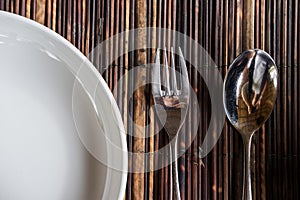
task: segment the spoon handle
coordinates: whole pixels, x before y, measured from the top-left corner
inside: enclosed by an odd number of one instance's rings
[[[243,200],[252,200],[252,195],[251,180],[250,165],[250,161],[251,155],[250,157],[251,147],[251,143],[253,134],[249,135],[250,134],[244,134],[246,135],[242,135],[244,146],[244,170],[243,175],[244,173],[243,180]]]

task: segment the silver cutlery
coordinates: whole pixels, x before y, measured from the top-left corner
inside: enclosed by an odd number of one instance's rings
[[[276,65],[272,58],[265,52],[261,50],[256,49],[252,50],[248,50],[239,55],[230,66],[225,78],[223,92],[223,99],[225,111],[228,118],[234,127],[238,130],[242,137],[244,145],[244,160],[243,195],[242,199],[247,200],[252,200],[251,178],[250,171],[250,160],[251,142],[253,134],[262,126],[269,117],[273,109],[277,95],[278,73]]]
[[[168,50],[164,49],[163,54],[163,66],[160,65],[160,51],[161,50],[157,49],[155,60],[155,64],[153,68],[152,75],[152,93],[154,100],[154,109],[157,116],[159,120],[163,126],[168,135],[169,140],[170,161],[173,163],[170,165],[171,177],[169,182],[170,184],[170,199],[173,199],[173,191],[174,193],[174,199],[180,200],[180,194],[178,177],[177,156],[177,138],[179,134],[185,119],[189,102],[189,85],[187,69],[183,55],[181,50],[179,47],[179,58],[180,68],[179,73],[176,72],[174,54],[172,46],[171,48],[170,58],[171,62],[171,67],[168,67],[168,62],[167,51]]]

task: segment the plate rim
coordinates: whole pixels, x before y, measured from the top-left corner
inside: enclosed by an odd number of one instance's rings
[[[107,166],[108,173],[111,173],[112,170],[115,170],[121,173],[120,182],[120,188],[118,196],[118,199],[122,199],[124,197],[125,193],[127,180],[128,162],[126,135],[121,115],[117,104],[112,93],[109,88],[107,84],[91,62],[85,55],[70,42],[62,36],[49,28],[31,19],[29,19],[23,16],[5,11],[0,10],[0,18],[5,18],[15,20],[32,27],[31,32],[41,31],[43,32],[54,41],[60,43],[64,46],[66,50],[68,50],[74,54],[73,56],[78,57],[81,61],[81,65],[85,65],[89,70],[97,79],[101,84],[106,94],[108,99],[111,103],[113,114],[117,125],[118,131],[120,137],[122,154],[122,169],[121,171],[111,168]],[[102,198],[105,196],[107,185],[106,186]],[[110,188],[115,186],[110,183]]]

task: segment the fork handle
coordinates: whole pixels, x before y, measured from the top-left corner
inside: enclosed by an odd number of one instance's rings
[[[170,200],[173,200],[173,193],[174,195],[174,199],[177,200],[181,200],[180,193],[178,177],[178,168],[176,156],[177,156],[177,141],[175,142],[170,142],[170,149],[171,161],[173,161],[171,165],[170,166],[171,175],[170,182]]]

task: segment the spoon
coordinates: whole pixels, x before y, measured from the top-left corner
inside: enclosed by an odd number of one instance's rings
[[[243,191],[243,200],[252,200],[251,178],[250,173],[250,158],[251,142],[253,134],[262,126],[269,117],[273,109],[277,95],[278,71],[275,63],[271,56],[262,50],[256,49],[248,50],[239,55],[230,66],[225,78],[223,92],[223,101],[226,114],[232,125],[238,130],[242,137],[244,145]]]

